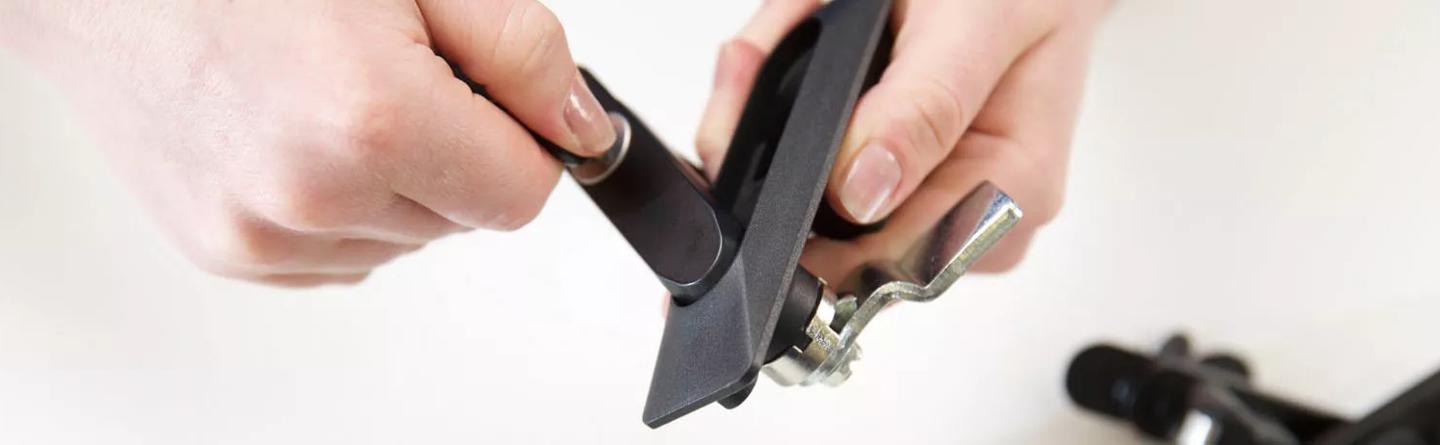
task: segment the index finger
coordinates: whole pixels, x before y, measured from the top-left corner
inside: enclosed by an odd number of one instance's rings
[[[421,0],[419,4],[437,50],[459,67],[462,72],[481,85],[518,120],[547,140],[581,156],[599,155],[608,149],[615,139],[615,133],[607,115],[579,74],[570,52],[563,27],[551,11],[535,0]]]

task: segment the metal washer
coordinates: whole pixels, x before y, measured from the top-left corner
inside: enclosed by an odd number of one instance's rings
[[[588,160],[579,165],[569,168],[570,172],[579,183],[585,186],[591,186],[602,182],[615,172],[627,156],[632,137],[631,126],[628,119],[619,113],[609,112],[608,116],[612,123],[616,136],[615,144],[602,156]]]

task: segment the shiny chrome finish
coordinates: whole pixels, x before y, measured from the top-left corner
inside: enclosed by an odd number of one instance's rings
[[[1176,445],[1214,445],[1219,436],[1214,419],[1205,413],[1191,410],[1185,417],[1176,435]]]
[[[1011,198],[993,184],[986,182],[980,185],[948,212],[931,228],[913,239],[903,255],[892,262],[866,266],[847,283],[856,295],[868,295],[908,301],[925,302],[939,297],[1016,224],[1024,214]]]
[[[836,296],[825,286],[823,296],[814,316],[804,330],[810,341],[804,349],[793,346],[785,350],[781,356],[763,368],[764,373],[782,386],[807,386],[817,383],[824,383],[830,386],[837,386],[845,381],[850,375],[848,363],[859,359],[861,349],[857,346],[843,353],[850,355],[843,360],[846,364],[830,375],[819,375],[812,372],[833,355],[838,353],[839,334],[831,327],[836,315]]]
[[[1010,230],[1019,222],[1024,213],[1011,198],[991,183],[987,182],[980,185],[937,221],[932,227],[908,240],[908,246],[900,257],[869,264],[852,273],[850,278],[841,286],[839,298],[827,288],[819,310],[807,329],[811,344],[802,351],[793,347],[766,367],[766,373],[783,386],[823,383],[836,387],[850,377],[849,364],[861,356],[857,339],[877,313],[889,305],[898,301],[929,302],[939,297]]]
[[[610,176],[624,160],[631,144],[632,135],[629,121],[622,115],[611,111],[608,115],[612,123],[616,136],[615,144],[601,156],[589,159],[578,165],[568,168],[574,177],[581,185],[590,186],[602,182]]]

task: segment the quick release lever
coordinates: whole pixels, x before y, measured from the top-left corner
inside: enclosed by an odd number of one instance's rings
[[[593,159],[575,155],[531,131],[538,144],[562,163],[627,241],[650,267],[677,301],[687,305],[707,292],[734,257],[741,228],[711,197],[708,184],[693,166],[673,155],[628,107],[621,103],[588,71],[582,68],[580,73],[610,118],[616,133],[616,142],[602,155]],[[489,98],[484,87],[466,76],[452,63],[452,72],[477,94]]]
[[[594,202],[673,295],[643,414],[644,423],[656,428],[714,402],[733,409],[745,401],[763,372],[782,385],[839,384],[850,375],[850,364],[861,355],[857,339],[882,308],[901,301],[922,302],[937,298],[1021,218],[1020,208],[996,186],[985,182],[929,226],[884,227],[885,242],[897,243],[898,255],[862,265],[833,287],[800,265],[800,256],[812,236],[843,239],[875,232],[876,227],[845,227],[821,210],[829,175],[859,96],[878,80],[888,62],[893,35],[888,28],[893,0],[835,0],[796,26],[776,48],[760,70],[716,181],[712,185],[691,165],[672,154],[638,117],[583,68],[580,72],[603,108],[609,111],[618,140],[603,156],[591,159],[576,156],[537,136],[538,143],[564,164]],[[467,80],[472,90],[483,95],[484,87]]]

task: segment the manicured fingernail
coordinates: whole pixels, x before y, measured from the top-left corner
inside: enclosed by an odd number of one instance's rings
[[[578,141],[580,150],[589,154],[603,154],[613,143],[616,137],[613,126],[607,114],[581,77],[577,76],[575,82],[572,86],[564,108],[564,118],[567,126]]]
[[[898,188],[902,177],[901,167],[895,155],[885,146],[873,143],[863,148],[851,165],[842,185],[841,194],[841,201],[847,212],[863,224],[873,224],[881,216],[880,212],[885,208]]]

